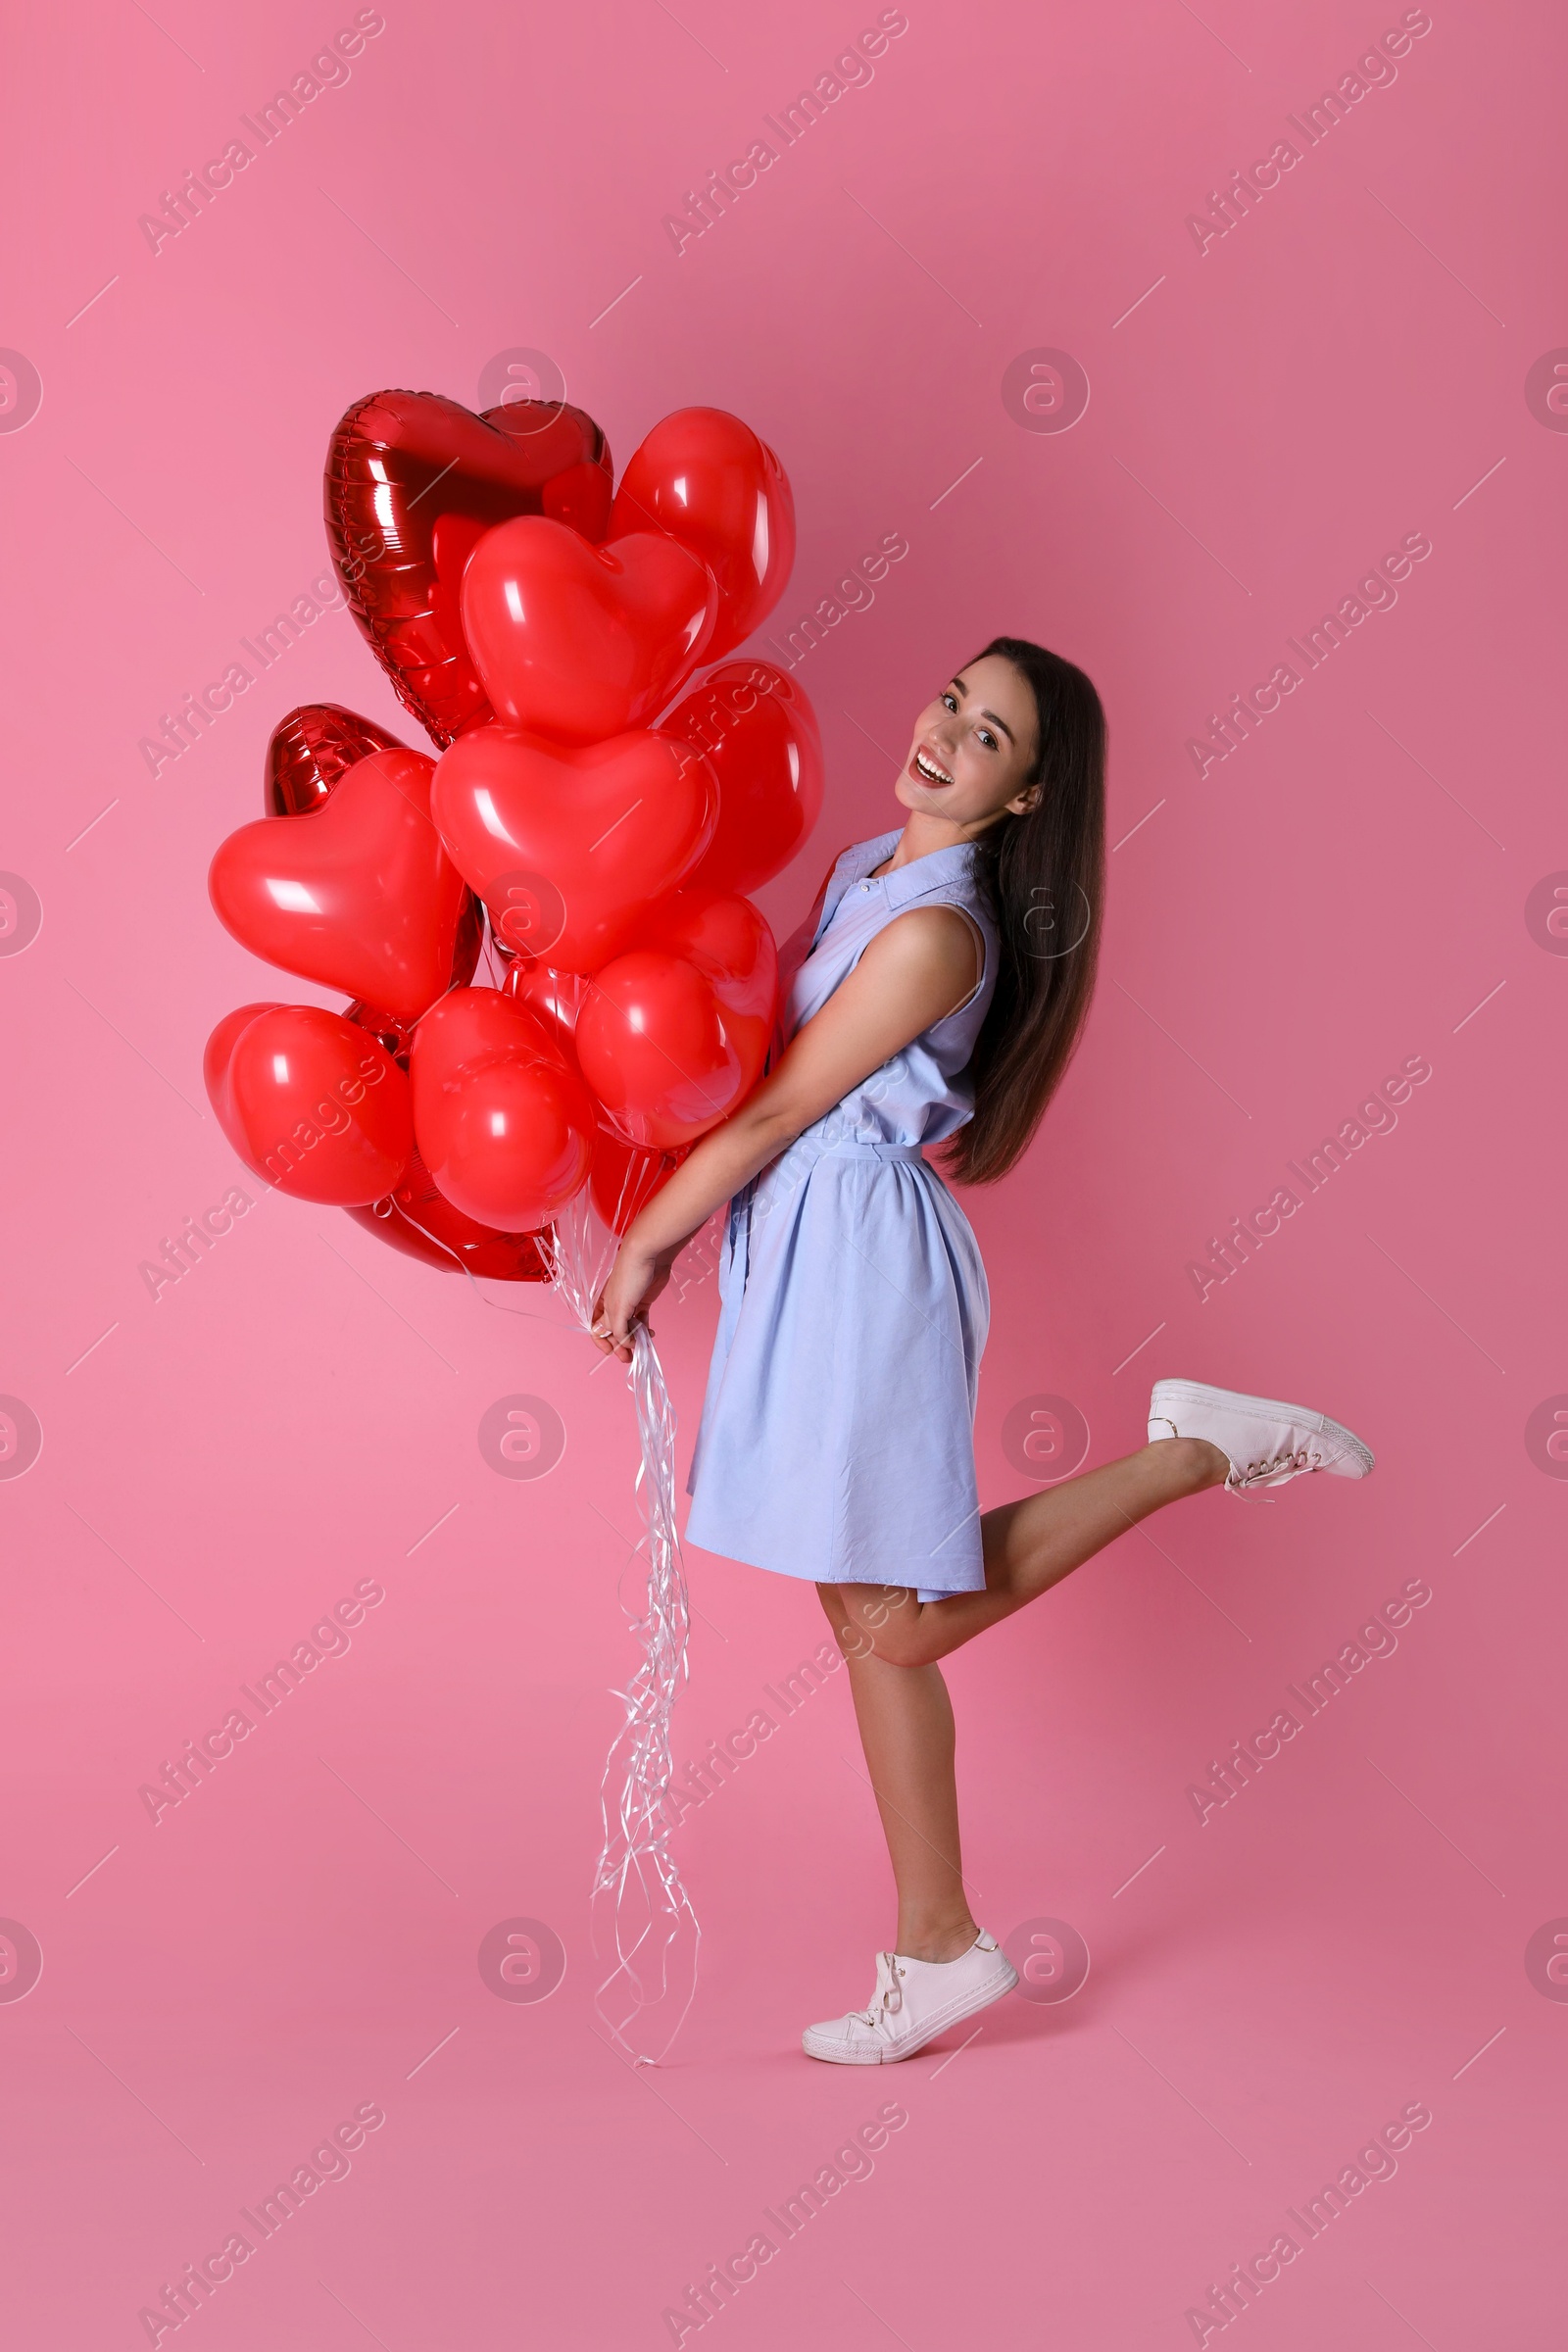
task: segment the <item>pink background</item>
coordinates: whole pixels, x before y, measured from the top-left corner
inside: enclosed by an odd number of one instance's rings
[[[1564,33],[1547,6],[1442,8],[1382,85],[1202,254],[1186,221],[1401,17],[1369,1],[972,9],[919,0],[874,71],[678,257],[662,220],[877,17],[874,7],[483,9],[396,0],[351,71],[156,257],[137,218],[302,69],[353,9],[161,4],[14,25],[6,343],[39,371],[42,407],[0,446],[13,571],[2,866],[38,894],[42,930],[1,965],[7,1297],[0,1387],[38,1416],[42,1455],[1,1491],[8,1660],[0,1740],[9,1798],[0,1912],[38,1939],[43,1976],[0,2014],[9,2090],[6,2305],[16,2342],[100,2351],[149,2340],[137,2315],[364,2101],[387,2121],[200,2314],[207,2352],[670,2342],[662,2314],[892,2097],[909,2122],[710,2324],[731,2346],[1191,2343],[1187,2313],[1412,2101],[1434,2120],[1248,2313],[1252,2349],[1556,2342],[1565,2009],[1526,1943],[1568,1909],[1559,1800],[1563,1484],[1525,1423],[1562,1390],[1560,945],[1524,908],[1568,858],[1545,680],[1560,642],[1561,421],[1525,379],[1568,335],[1554,278]],[[318,475],[331,424],[358,394],[402,384],[480,404],[480,370],[516,346],[547,352],[623,461],[657,417],[697,401],[745,416],[792,473],[802,538],[777,635],[890,532],[910,552],[798,667],[824,722],[830,805],[806,854],[761,895],[783,933],[841,845],[898,821],[889,782],[916,710],[994,630],[1037,636],[1089,668],[1111,715],[1111,886],[1103,974],[1085,1047],[1034,1151],[1002,1188],[968,1197],[996,1294],[976,1442],[987,1503],[1021,1491],[1001,1431],[1022,1398],[1070,1398],[1101,1460],[1140,1441],[1150,1379],[1169,1371],[1323,1403],[1374,1445],[1375,1480],[1185,1505],[953,1662],[971,1877],[988,1926],[1067,1921],[1094,1960],[1072,2001],[1009,2001],[889,2078],[808,2066],[799,2029],[864,1996],[892,1900],[842,1676],[817,1692],[678,1835],[706,1936],[697,2004],[668,2068],[638,2080],[603,2040],[586,1922],[600,1771],[632,1649],[617,1607],[636,1448],[628,1397],[539,1292],[475,1292],[392,1253],[339,1213],[268,1198],[155,1304],[137,1268],[242,1175],[201,1094],[202,1042],[233,1004],[314,992],[250,960],[209,913],[204,873],[218,840],[258,813],[265,739],[289,706],[326,696],[410,732],[347,615],[329,613],[156,782],[137,743],[326,569]],[[694,1553],[696,1621],[677,1752],[700,1757],[823,1639],[811,1591]],[[137,1791],[364,1577],[386,1598],[309,1683],[155,1828]],[[1243,1271],[1200,1302],[1185,1266],[1409,1055],[1433,1076]],[[1412,1578],[1433,1598],[1236,1800],[1200,1825],[1187,1788]],[[1239,750],[1199,776],[1187,740],[1412,532],[1433,552]],[[519,1391],[554,1404],[567,1448],[548,1478],[499,1478],[475,1443],[485,1409]],[[475,1966],[481,1937],[515,1916],[547,1922],[568,1958],[548,2001],[497,1999]],[[1092,391],[1070,431],[1026,430],[1002,397],[1008,366],[1041,348],[1071,354]],[[700,1267],[659,1336],[689,1443],[717,1301]]]

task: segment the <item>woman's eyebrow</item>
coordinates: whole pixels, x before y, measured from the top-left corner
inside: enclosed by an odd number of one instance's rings
[[[1012,731],[1003,719],[989,710],[982,708],[981,716],[992,721],[1007,736],[1008,741],[1016,746],[1016,740]],[[966,683],[961,678],[956,678],[951,682],[963,696],[967,696],[968,690]]]

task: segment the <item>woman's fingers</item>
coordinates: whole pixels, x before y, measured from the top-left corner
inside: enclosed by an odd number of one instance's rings
[[[639,1324],[644,1324],[652,1338],[652,1327],[646,1323],[643,1307],[663,1286],[662,1281],[641,1286],[641,1294],[626,1304],[617,1297],[616,1273],[614,1269],[594,1302],[589,1325],[590,1335],[603,1351],[615,1353],[622,1361],[632,1361],[634,1333]]]
[[[623,1360],[630,1361],[630,1327],[620,1328],[607,1312],[600,1312],[590,1327],[590,1336],[603,1352],[616,1354]]]
[[[607,1306],[605,1293],[601,1292],[594,1304],[590,1322],[590,1336],[603,1352],[615,1354],[623,1361],[630,1361],[632,1352],[630,1340],[631,1322],[623,1316],[623,1311]]]

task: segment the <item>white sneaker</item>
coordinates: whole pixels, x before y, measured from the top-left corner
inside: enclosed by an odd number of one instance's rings
[[[1337,1476],[1359,1479],[1372,1473],[1374,1454],[1355,1435],[1322,1414],[1294,1405],[1181,1380],[1157,1381],[1150,1398],[1149,1441],[1175,1437],[1203,1439],[1222,1449],[1231,1463],[1225,1490],[1235,1494],[1284,1484],[1296,1476],[1321,1470]]]
[[[1018,1984],[1017,1975],[994,1938],[983,1931],[968,1951],[948,1963],[930,1963],[887,1951],[878,1955],[875,1991],[868,2009],[808,2027],[803,2035],[803,2049],[811,2057],[840,2064],[887,2064],[910,2057],[943,2032],[1003,1996]]]

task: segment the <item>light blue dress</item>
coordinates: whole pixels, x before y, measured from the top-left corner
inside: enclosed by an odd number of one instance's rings
[[[989,1290],[977,1242],[963,1211],[920,1150],[956,1133],[973,1113],[967,1066],[996,983],[999,939],[965,844],[930,853],[876,880],[868,877],[900,842],[897,830],[846,850],[830,875],[817,923],[793,975],[786,950],[781,1036],[785,1043],[823,1005],[881,928],[909,906],[951,904],[969,915],[985,943],[983,975],[972,997],[906,1048],[796,1140],[732,1200],[719,1269],[720,1316],[691,1471],[688,1540],[710,1551],[806,1580],[915,1587],[922,1601],[985,1589],[972,1435],[978,1375],[989,1320]]]

